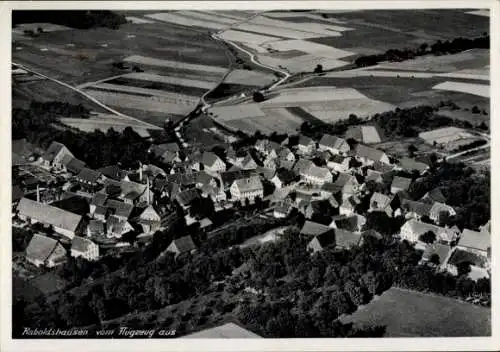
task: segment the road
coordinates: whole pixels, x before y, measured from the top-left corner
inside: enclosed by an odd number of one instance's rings
[[[159,126],[153,125],[133,117],[121,113],[106,105],[82,90],[62,81],[48,76],[34,70],[28,67],[18,63],[12,62],[12,65],[23,69],[37,76],[47,79],[74,91],[85,97],[97,105],[110,112],[116,115],[130,119],[136,121],[140,123],[146,127],[157,129],[160,127]]]

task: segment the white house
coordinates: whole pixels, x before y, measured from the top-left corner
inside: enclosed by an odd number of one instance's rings
[[[386,164],[390,164],[390,160],[386,153],[380,150],[373,148],[360,144],[358,144],[355,150],[355,155],[357,159],[365,165],[372,165],[376,162],[380,162]]]
[[[321,138],[318,144],[319,150],[326,150],[330,152],[335,155],[342,154],[349,152],[350,148],[347,142],[342,138],[326,134]]]
[[[488,255],[488,249],[491,248],[491,237],[490,233],[485,231],[479,232],[473,231],[468,229],[464,229],[462,233],[459,241],[457,245],[457,248],[485,257],[489,256]]]
[[[429,214],[429,218],[435,222],[439,222],[439,217],[441,213],[446,213],[450,216],[452,216],[456,215],[456,212],[453,207],[447,205],[443,203],[435,202],[434,202],[430,210]]]
[[[302,175],[306,182],[313,184],[321,185],[327,182],[332,182],[333,176],[329,169],[323,167],[319,167],[311,163],[310,167],[305,170]]]
[[[202,156],[201,163],[204,167],[204,170],[209,173],[218,173],[226,171],[226,164],[215,154],[211,152],[204,152]]]
[[[337,172],[343,172],[343,173],[347,172],[350,168],[349,164],[350,164],[351,157],[346,157],[339,155],[334,155],[328,160],[327,161],[327,167]]]
[[[431,224],[421,222],[414,219],[409,219],[401,228],[400,235],[401,239],[405,239],[413,243],[418,242],[421,235],[431,230],[436,236],[436,240],[441,243],[449,244],[457,240],[458,236],[457,231],[449,228],[445,228],[441,227]]]
[[[74,155],[70,152],[68,148],[62,144],[57,142],[52,142],[51,144],[42,157],[42,165],[47,168],[53,168],[57,170],[63,170],[68,163],[74,158]]]
[[[316,143],[310,138],[306,136],[301,135],[298,142],[297,147],[298,151],[303,154],[311,154],[315,149]]]
[[[87,260],[92,261],[99,259],[99,248],[97,244],[88,239],[83,237],[75,236],[72,241],[71,250],[71,256],[76,257],[81,257]]]
[[[263,186],[259,176],[251,176],[251,177],[235,180],[231,186],[230,191],[232,199],[237,200],[243,200],[247,199],[252,202],[257,197],[263,198]]]

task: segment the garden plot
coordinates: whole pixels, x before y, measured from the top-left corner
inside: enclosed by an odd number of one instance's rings
[[[274,76],[260,72],[247,70],[242,70],[238,69],[233,71],[225,78],[224,83],[233,84],[242,84],[261,87],[269,84],[275,81],[275,77]]]
[[[212,114],[217,120],[226,121],[244,119],[252,117],[259,117],[266,116],[264,112],[260,108],[258,104],[254,103],[249,103],[245,104],[241,104],[237,105],[225,106],[214,107],[209,110]]]
[[[334,87],[322,86],[317,87],[303,88],[294,88],[284,89],[279,92],[279,95],[261,103],[260,105],[264,107],[286,107],[308,105],[306,104],[322,103],[328,101],[333,101],[351,99],[366,99],[366,96],[365,96],[356,90],[347,88],[339,89]]]
[[[282,41],[277,41],[264,44],[263,47],[279,51],[286,51],[297,50],[302,52],[307,53],[313,54],[320,57],[325,57],[334,59],[338,59],[350,56],[354,54],[354,53],[329,46],[319,44],[307,41],[301,40],[284,40]]]
[[[458,92],[471,94],[488,98],[490,97],[490,89],[489,85],[486,85],[470,83],[447,81],[434,86],[433,89],[444,90]]]
[[[137,64],[141,64],[160,67],[189,70],[203,71],[213,73],[220,73],[221,75],[225,74],[227,70],[224,68],[216,66],[203,65],[197,64],[193,64],[182,62],[177,61],[167,60],[139,55],[133,55],[126,58],[122,61]]]
[[[279,38],[262,35],[236,30],[231,29],[223,32],[218,36],[223,40],[239,42],[248,44],[259,45],[266,42],[279,40]]]
[[[176,102],[183,105],[196,105],[200,98],[187,95],[180,94],[172,92],[158,90],[138,87],[121,85],[112,84],[106,83],[100,83],[96,85],[89,88],[102,91],[103,91],[124,93],[147,97],[170,103],[172,102]]]
[[[173,84],[183,86],[200,88],[208,90],[213,88],[215,86],[214,82],[182,78],[173,76],[166,76],[148,73],[143,72],[141,73],[134,73],[126,74],[119,77],[134,80],[152,82],[169,84]]]
[[[161,12],[163,13],[149,14],[144,16],[150,18],[157,20],[171,23],[184,26],[190,27],[194,26],[197,27],[215,29],[224,29],[227,25],[217,22],[202,20],[196,20],[192,18],[186,16],[182,16],[180,13],[176,12],[175,13],[169,12],[171,13]]]
[[[125,20],[129,21],[134,24],[146,24],[155,23],[154,21],[148,20],[143,18],[131,16],[129,16],[125,18],[127,19]]]

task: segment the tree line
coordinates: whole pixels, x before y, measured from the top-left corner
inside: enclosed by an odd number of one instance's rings
[[[125,16],[108,10],[23,10],[12,11],[12,26],[14,27],[19,24],[28,23],[52,23],[78,29],[87,29],[99,27],[104,27],[114,29],[118,29],[120,25],[127,23]]]
[[[483,35],[483,36],[470,39],[461,37],[445,41],[439,40],[430,45],[426,43],[421,44],[418,48],[408,49],[410,48],[400,49],[388,49],[384,54],[371,55],[367,55],[359,57],[354,62],[357,67],[361,67],[372,66],[384,61],[399,62],[409,60],[419,56],[430,55],[442,55],[459,53],[466,50],[479,48],[480,49],[489,49],[490,45],[490,39],[489,35]]]

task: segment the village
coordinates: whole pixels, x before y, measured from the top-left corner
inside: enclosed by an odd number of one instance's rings
[[[429,191],[421,199],[412,200],[407,191],[414,181],[423,177],[440,162],[435,159],[425,162],[410,158],[396,159],[382,151],[360,143],[353,138],[346,139],[326,134],[316,141],[303,135],[287,138],[281,144],[264,137],[251,146],[236,150],[232,147],[218,154],[209,150],[185,156],[176,143],[152,144],[149,151],[171,168],[166,170],[154,165],[140,165],[137,170],[122,170],[119,165],[106,166],[95,170],[89,168],[61,143],[54,142],[39,156],[33,153],[34,147],[24,140],[16,141],[13,150],[16,161],[13,166],[12,216],[13,227],[33,229],[34,234],[25,251],[25,261],[38,267],[52,268],[64,263],[69,256],[97,262],[104,255],[117,255],[121,252],[136,250],[151,241],[154,235],[167,229],[180,212],[187,226],[196,225],[203,233],[215,229],[209,214],[232,208],[244,209],[249,207],[266,219],[283,219],[300,213],[302,217],[300,234],[309,238],[307,248],[312,254],[327,247],[344,249],[362,245],[367,236],[382,237],[367,222],[367,217],[380,213],[382,219],[405,219],[396,237],[411,243],[423,252],[422,261],[455,275],[464,262],[470,265],[470,277],[475,280],[490,276],[491,239],[489,222],[477,229],[449,227],[446,220],[456,216],[456,209],[446,204],[444,196],[438,188]],[[200,244],[189,235],[178,234],[166,249],[176,257],[196,251]],[[277,231],[264,240],[277,240]]]

